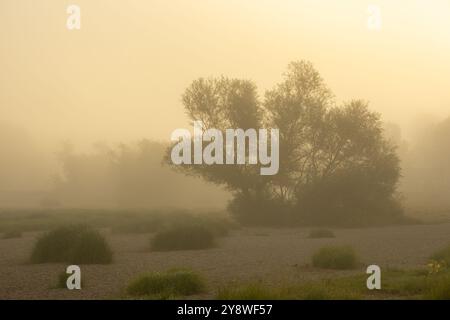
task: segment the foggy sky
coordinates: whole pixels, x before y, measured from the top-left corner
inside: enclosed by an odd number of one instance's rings
[[[444,0],[428,1],[322,1],[318,0],[250,1],[225,1],[211,0],[189,1],[126,1],[113,0],[58,2],[50,0],[2,0],[0,8],[0,116],[2,120],[24,127],[42,143],[70,139],[88,144],[93,140],[123,140],[145,137],[167,140],[174,128],[188,126],[180,101],[180,93],[196,77],[225,75],[255,80],[262,90],[269,88],[277,82],[289,61],[299,59],[311,60],[334,92],[338,101],[359,98],[369,100],[373,109],[382,112],[385,119],[407,127],[418,114],[425,113],[447,116],[450,105],[450,62],[450,3]],[[66,6],[76,2],[81,8],[81,31],[66,30]],[[378,32],[367,29],[367,5],[380,4],[382,15],[382,30]]]
[[[168,140],[173,129],[192,126],[187,121],[180,99],[182,92],[195,78],[223,75],[254,80],[259,87],[261,95],[278,82],[290,61],[304,59],[312,61],[336,96],[337,102],[358,98],[369,100],[371,109],[381,112],[384,120],[399,124],[406,136],[410,135],[415,123],[425,115],[442,119],[449,115],[450,105],[450,2],[443,0],[362,1],[358,0],[335,1],[313,0],[239,0],[153,1],[86,0],[64,1],[42,0],[1,0],[0,6],[0,119],[2,123],[23,129],[36,148],[44,150],[48,157],[62,141],[69,140],[84,149],[96,141],[120,142],[144,138]],[[367,29],[368,4],[380,5],[382,17],[382,30],[377,32]],[[81,8],[81,30],[69,31],[66,26],[68,4],[78,4]]]

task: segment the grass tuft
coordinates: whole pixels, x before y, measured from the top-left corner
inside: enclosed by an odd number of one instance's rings
[[[197,274],[189,270],[170,270],[166,272],[155,272],[142,275],[133,280],[126,289],[127,294],[134,297],[144,297],[156,299],[167,299],[174,298],[178,296],[186,296],[201,293],[205,289],[205,284],[202,278]]]

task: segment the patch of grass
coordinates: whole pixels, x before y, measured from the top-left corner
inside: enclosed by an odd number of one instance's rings
[[[337,285],[331,281],[321,280],[319,281],[310,282],[294,285],[283,285],[275,287],[259,282],[247,284],[237,284],[229,285],[219,289],[216,298],[220,300],[290,300],[294,299],[299,300],[324,300],[359,299],[360,297],[359,292],[355,291],[347,286]]]
[[[332,230],[326,229],[315,229],[310,231],[308,238],[334,238],[335,236],[335,235]]]
[[[296,296],[303,300],[356,300],[361,299],[361,291],[359,288],[355,287],[355,283],[353,281],[347,282],[342,281],[324,280],[318,280],[320,281],[310,282],[299,286],[295,288]],[[366,284],[363,282],[357,284],[363,286]]]
[[[429,273],[426,269],[408,270],[394,270],[388,269],[382,272],[381,290],[369,290],[365,289],[363,293],[368,297],[374,298],[379,297],[383,299],[431,299],[435,300],[440,299],[450,299],[450,274],[447,270],[439,273]]]
[[[328,247],[324,247],[314,254],[312,258],[312,263],[314,267],[329,269],[336,269],[340,270],[349,269],[353,269],[357,267],[358,263],[358,258],[356,254],[352,248],[348,246],[330,246]]]
[[[2,236],[2,239],[6,239],[21,238],[23,233],[17,230],[10,230],[5,232],[4,232]]]
[[[179,225],[157,233],[155,235],[151,240],[151,249],[155,251],[184,250],[194,250],[212,248],[215,244],[215,237],[213,233],[204,226],[200,225]]]
[[[428,273],[424,270],[387,270],[384,272],[382,272],[382,276],[381,280],[382,288],[381,292],[385,294],[396,296],[407,297],[412,298],[415,296],[421,295],[427,287],[429,278]],[[373,292],[375,293],[378,291],[374,290]]]
[[[251,284],[233,284],[218,290],[217,299],[229,300],[238,299],[253,299],[257,300],[276,299],[324,300],[388,299],[430,299],[437,300],[441,299],[450,300],[450,272],[447,271],[436,274],[430,274],[426,269],[412,270],[395,270],[383,268],[381,284],[381,290],[369,290],[366,285],[368,275],[363,272],[356,275],[339,277],[309,281],[297,283],[282,284],[274,287],[259,282]]]
[[[428,285],[425,295],[424,294],[425,299],[438,300],[450,300],[450,277],[449,273],[444,275],[440,276],[435,279]]]
[[[436,252],[430,257],[431,259],[432,260],[440,262],[444,262],[447,267],[449,267],[450,265],[450,246],[448,246]]]
[[[144,297],[156,299],[165,299],[174,298],[178,296],[186,296],[200,293],[204,291],[205,284],[202,278],[195,272],[188,270],[170,270],[166,272],[155,272],[142,275],[133,280],[126,289],[127,294],[134,297]]]
[[[78,264],[106,264],[112,262],[112,252],[108,244],[102,235],[97,231],[86,226],[78,225],[73,226],[67,226],[58,228],[44,234],[36,242],[32,252],[31,259],[32,263],[62,262]]]
[[[221,300],[273,300],[282,299],[283,295],[281,294],[279,289],[275,288],[271,288],[268,286],[258,282],[245,285],[230,285],[223,287],[219,289],[217,294],[216,299]]]
[[[433,275],[428,273],[425,269],[411,270],[397,270],[387,269],[382,272],[381,279],[381,290],[368,290],[366,286],[367,275],[364,274],[328,280],[328,287],[338,287],[342,289],[346,288],[347,292],[354,293],[363,297],[372,299],[376,298],[385,299],[428,299],[432,298],[433,294],[440,294],[436,289],[441,283],[444,288],[446,282],[450,286],[449,277],[445,274],[437,274]]]

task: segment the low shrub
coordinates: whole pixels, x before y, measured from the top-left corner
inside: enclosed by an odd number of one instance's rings
[[[155,251],[186,250],[194,250],[212,248],[215,244],[215,238],[213,232],[201,225],[181,225],[177,226],[174,226],[166,230],[158,232],[151,240],[151,249]]]
[[[78,225],[73,226],[66,226],[57,228],[42,235],[37,241],[32,251],[31,258],[31,263],[43,263],[52,262],[56,263],[61,262],[79,264],[104,264],[111,263],[112,259],[112,252],[108,244],[102,235],[97,231],[86,226]]]
[[[340,247],[338,246],[331,246],[322,248],[312,256],[312,263],[314,267],[324,268],[329,269],[352,269],[356,267],[358,263],[358,259],[354,251],[351,247],[345,246]]]

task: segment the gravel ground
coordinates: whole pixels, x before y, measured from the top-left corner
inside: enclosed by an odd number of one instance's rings
[[[209,289],[207,294],[194,298],[214,298],[214,292],[218,287],[234,281],[252,281],[260,279],[274,284],[312,279],[351,273],[365,273],[365,265],[376,264],[383,268],[391,267],[408,269],[422,267],[433,252],[450,243],[450,222],[445,224],[401,226],[378,228],[354,229],[335,229],[336,238],[328,239],[307,239],[308,230],[297,228],[290,229],[244,228],[233,232],[230,236],[221,239],[217,248],[193,251],[152,252],[148,248],[150,235],[118,235],[104,231],[112,246],[116,257],[112,265],[81,265],[84,286],[82,290],[53,289],[59,273],[67,267],[62,264],[44,264],[32,265],[27,263],[35,239],[39,233],[25,233],[22,238],[0,240],[0,299],[110,299],[124,298],[123,289],[134,276],[144,271],[160,271],[176,267],[189,267],[201,273],[208,282]],[[329,271],[319,270],[308,267],[312,253],[323,245],[350,245],[358,252],[364,265],[360,269],[353,271]]]

